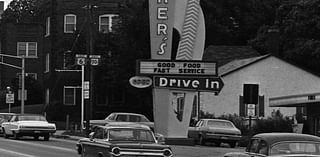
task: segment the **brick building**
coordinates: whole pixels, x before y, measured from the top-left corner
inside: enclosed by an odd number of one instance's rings
[[[95,44],[97,36],[104,34],[108,34],[114,31],[119,22],[120,9],[125,0],[91,0],[90,6],[87,0],[45,0],[41,5],[40,16],[37,20],[39,21],[38,28],[28,27],[28,29],[37,29],[31,35],[25,34],[25,35],[37,41],[37,63],[30,60],[35,66],[29,69],[37,70],[37,75],[41,84],[42,92],[40,97],[43,99],[44,108],[49,120],[60,121],[65,121],[68,114],[70,121],[80,122],[81,106],[81,66],[75,63],[75,54],[87,54],[92,47],[89,43]],[[122,111],[143,113],[152,120],[152,101],[142,103],[136,98],[130,99],[130,92],[123,87],[107,82],[98,85],[93,84],[94,93],[92,95],[92,119],[104,118],[110,113],[116,111]],[[2,45],[9,45],[14,43],[8,40],[1,40]],[[4,66],[0,66],[1,74],[9,72]],[[100,73],[94,66],[91,74],[94,76]],[[2,78],[0,84],[8,84],[8,79]],[[2,34],[2,39],[11,37],[7,34]],[[24,30],[12,30],[11,34]],[[88,32],[91,25],[91,39]],[[23,27],[19,22],[16,27]],[[3,46],[1,51],[5,52],[5,46]],[[12,54],[16,54],[16,50],[12,50]],[[100,81],[97,77],[93,80]],[[128,82],[123,86],[128,86]],[[143,105],[148,103],[148,107]],[[1,77],[6,77],[7,76],[1,75]],[[91,8],[90,12],[87,8]],[[1,87],[2,90],[6,88]]]
[[[15,56],[25,56],[26,89],[28,94],[26,104],[31,104],[42,103],[43,99],[42,100],[41,85],[43,81],[42,68],[43,61],[42,63],[42,28],[39,24],[33,23],[21,23],[17,24],[13,23],[2,23],[1,26],[1,33],[0,37],[1,41],[1,53],[6,55]],[[22,66],[22,59],[10,57],[3,57],[1,61],[2,62],[13,65],[18,67],[6,66],[0,66],[1,75],[0,76],[0,89],[6,89],[6,87],[10,87],[15,93],[15,102],[14,106],[20,104],[20,101],[18,101],[18,89],[21,89],[21,76],[22,70],[18,68]],[[0,108],[4,108],[5,106],[1,105]],[[0,103],[4,103],[3,99]]]

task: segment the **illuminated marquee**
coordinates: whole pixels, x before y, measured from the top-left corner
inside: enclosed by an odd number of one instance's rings
[[[137,75],[170,75],[191,76],[208,76],[212,77],[217,76],[217,66],[216,62],[191,61],[180,61],[160,60],[138,60],[137,63]]]

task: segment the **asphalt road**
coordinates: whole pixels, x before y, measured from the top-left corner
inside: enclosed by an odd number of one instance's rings
[[[59,139],[55,138],[51,138],[50,141],[43,141],[40,137],[40,140],[35,140],[31,138],[25,137],[21,139],[17,140],[11,139],[6,139],[0,136],[0,157],[80,157],[80,155],[77,155],[75,148],[76,141],[72,140]],[[222,157],[224,153],[229,152],[239,151],[243,151],[245,148],[230,148],[226,145],[219,147],[213,146],[172,146],[173,152],[176,157]]]

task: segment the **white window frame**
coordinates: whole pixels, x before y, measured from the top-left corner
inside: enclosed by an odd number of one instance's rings
[[[118,17],[120,15],[114,14],[103,14],[105,15],[100,15],[99,18],[99,31],[105,33],[112,32],[113,20],[114,17]],[[104,18],[108,17],[106,18],[108,18],[108,24],[103,24],[101,19]],[[108,30],[107,31],[102,29],[103,27],[101,26],[108,26]]]
[[[21,44],[25,45],[26,49],[25,52],[26,50],[25,54],[25,57],[30,58],[37,58],[37,42],[17,42],[17,56],[24,56],[19,53],[20,50],[20,46]],[[31,55],[29,54],[30,52],[28,51],[31,51],[30,44],[35,44],[35,55]]]
[[[45,73],[49,72],[50,70],[50,54],[48,53],[46,54],[45,65]]]
[[[73,14],[68,14],[64,15],[64,33],[73,33],[76,29],[76,20],[77,22],[76,18],[77,16]],[[67,23],[67,17],[74,17],[74,21],[70,23]],[[67,29],[67,25],[69,24],[73,24],[74,26],[73,25],[73,30],[72,31],[68,30]]]
[[[50,23],[51,18],[49,17],[47,17],[46,20],[46,28],[45,37],[49,36],[50,34],[50,25],[51,21]]]
[[[72,86],[64,86],[63,93],[63,101],[64,105],[66,105],[71,106],[76,105],[76,87]],[[66,100],[66,91],[65,93],[66,89],[73,89],[73,103],[67,103]]]

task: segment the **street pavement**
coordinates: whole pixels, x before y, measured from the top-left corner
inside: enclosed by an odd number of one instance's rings
[[[173,151],[175,157],[223,157],[223,154],[230,152],[240,152],[244,151],[245,148],[241,147],[231,148],[227,144],[223,144],[219,147],[217,147],[213,145],[201,146],[197,145],[193,146],[187,146],[175,145],[171,145],[171,147]],[[66,131],[62,130],[57,130],[55,134],[52,136],[55,138],[70,140],[76,141],[84,137],[65,135],[64,132]]]

